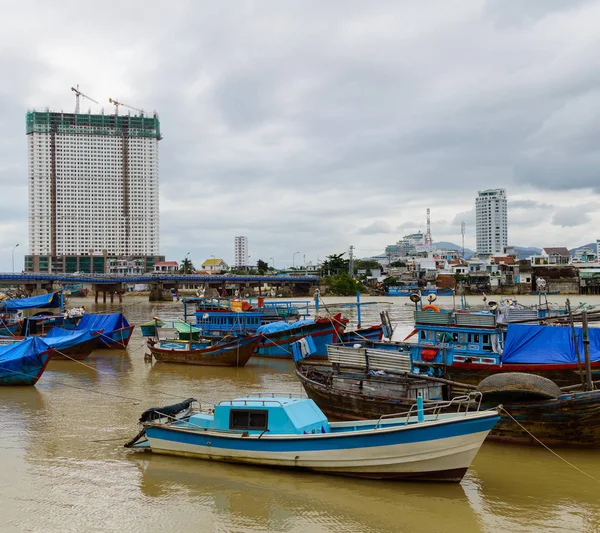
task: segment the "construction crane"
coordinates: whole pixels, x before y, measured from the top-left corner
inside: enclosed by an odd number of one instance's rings
[[[109,98],[109,103],[115,105],[115,114],[118,115],[119,113],[119,106],[123,106],[138,112],[143,115],[144,111],[143,110],[124,103],[111,98]]]
[[[71,90],[76,93],[76,99],[75,114],[79,114],[80,110],[80,96],[89,100],[97,104],[99,103],[94,99],[86,95],[80,91],[79,90],[79,85],[77,85],[77,88],[71,86]]]

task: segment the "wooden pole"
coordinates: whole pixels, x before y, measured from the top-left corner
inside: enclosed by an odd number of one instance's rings
[[[588,322],[587,311],[583,310],[582,313],[582,320],[583,342],[585,363],[586,377],[586,391],[592,391],[593,387],[591,373],[591,364],[590,360],[589,339]]]
[[[568,298],[566,301],[566,307],[569,317],[570,325],[572,333],[572,337],[577,357],[579,371],[581,383],[582,387],[584,384],[584,378],[582,370],[582,366],[581,357],[574,324],[573,315],[571,310],[570,301]]]

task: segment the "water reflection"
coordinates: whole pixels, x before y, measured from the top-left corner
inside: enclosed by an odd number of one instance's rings
[[[443,522],[443,531],[478,531],[477,518],[461,485],[384,483],[304,473],[176,458],[133,454],[130,458],[141,471],[140,488],[144,495],[158,499],[168,499],[177,495],[197,505],[201,504],[231,530],[299,531],[306,527],[313,531],[315,526],[338,531],[433,531]]]

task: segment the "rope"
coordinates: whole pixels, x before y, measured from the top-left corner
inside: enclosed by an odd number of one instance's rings
[[[513,421],[519,426],[531,437],[555,456],[582,474],[586,476],[599,484],[600,484],[600,479],[596,478],[578,467],[554,451],[545,444],[534,435],[509,413],[502,405],[498,407]]]

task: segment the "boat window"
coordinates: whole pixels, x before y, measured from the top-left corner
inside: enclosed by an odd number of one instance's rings
[[[464,343],[466,342],[466,334],[464,333],[459,333],[459,342]]]
[[[479,343],[480,339],[480,335],[478,334],[474,334],[474,343]]]
[[[454,332],[452,334],[452,340],[455,342],[459,341],[458,340],[458,333]]]
[[[420,333],[420,338],[421,340],[425,340],[426,338],[426,332],[422,330]]]
[[[468,334],[467,335],[467,342],[470,343],[472,342],[472,334],[470,333]]]
[[[484,334],[483,337],[483,344],[489,344],[490,342],[490,338],[489,334]]]
[[[268,426],[268,411],[264,410],[238,410],[230,410],[230,429],[251,430],[266,430]]]

